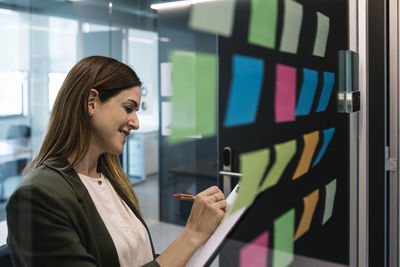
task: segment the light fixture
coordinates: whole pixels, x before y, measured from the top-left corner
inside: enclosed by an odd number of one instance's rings
[[[175,8],[180,7],[184,7],[192,5],[197,3],[214,1],[216,0],[182,0],[180,1],[165,2],[161,3],[153,4],[150,6],[151,8],[156,10],[163,9]]]

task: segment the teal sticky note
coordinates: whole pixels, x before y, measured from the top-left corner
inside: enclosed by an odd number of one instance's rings
[[[251,0],[251,8],[249,26],[249,31],[248,42],[252,44],[262,46],[267,48],[274,49],[275,47],[275,43],[277,27],[278,9],[278,0]]]
[[[324,224],[332,217],[334,205],[334,201],[336,193],[336,179],[326,185],[325,207],[324,212],[322,223],[323,224]]]
[[[198,2],[192,5],[190,14],[189,23],[189,27],[195,30],[221,35],[226,37],[230,37],[232,33],[233,23],[234,19],[235,1],[233,0],[219,0],[217,1]]]
[[[300,4],[292,0],[284,0],[284,13],[283,28],[280,46],[280,51],[294,54],[297,53],[301,28],[303,16],[303,6]]]
[[[327,41],[329,33],[330,21],[329,17],[328,17],[323,14],[319,12],[317,12],[317,31],[314,45],[313,54],[313,55],[321,57],[325,56]]]
[[[321,159],[325,153],[327,148],[333,137],[335,130],[335,128],[330,128],[325,130],[324,131],[323,133],[324,137],[323,144],[312,166],[313,167],[318,164],[318,163]]]
[[[296,111],[296,116],[307,115],[309,115],[311,110],[318,83],[318,72],[314,70],[305,68],[303,70],[303,83],[301,89],[299,98],[297,102]]]
[[[235,54],[232,58],[233,69],[232,74],[232,80],[224,123],[224,127],[229,127],[240,126],[253,123],[255,122],[261,95],[264,72],[264,62],[261,58],[256,58]]]
[[[242,208],[247,207],[252,204],[258,192],[258,187],[270,160],[270,153],[269,149],[262,149],[260,150],[244,153],[239,156],[240,164],[240,172],[243,174],[239,181],[240,187],[237,197],[232,207],[229,211],[229,214],[231,214],[238,210]]]
[[[295,220],[295,209],[292,209],[282,215],[274,221],[274,237],[273,260],[273,267],[282,267],[287,266],[293,261],[294,255],[294,242]]]
[[[330,72],[324,72],[323,75],[323,86],[316,112],[321,112],[326,110],[330,100],[333,89],[333,88],[335,81],[335,74]]]

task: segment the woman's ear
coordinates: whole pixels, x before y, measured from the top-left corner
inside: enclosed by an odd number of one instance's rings
[[[90,91],[88,99],[88,109],[89,117],[92,117],[94,113],[97,103],[97,102],[99,98],[99,94],[97,90],[95,89],[90,89]]]

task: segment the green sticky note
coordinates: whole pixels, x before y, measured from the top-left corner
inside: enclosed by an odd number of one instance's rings
[[[336,179],[326,185],[326,190],[325,207],[322,224],[324,224],[331,218],[333,211],[335,195],[336,195]]]
[[[328,17],[323,14],[319,12],[317,12],[317,31],[314,46],[313,55],[323,57],[325,56],[327,40],[328,38],[330,22],[329,17]]]
[[[289,141],[275,145],[275,161],[273,165],[267,175],[260,189],[260,193],[261,192],[277,184],[281,177],[286,167],[295,154],[296,152],[296,146],[297,140],[291,140]]]
[[[217,103],[217,56],[211,54],[177,50],[172,52],[170,56],[173,70],[171,76],[172,83],[174,90],[173,96],[171,97],[172,103],[172,117],[171,134],[168,140],[173,143],[183,140],[188,137],[195,137],[200,138],[212,136],[216,134],[217,113],[216,109]]]
[[[294,240],[295,218],[295,209],[292,209],[287,212],[278,218],[274,222],[274,238],[273,261],[273,267],[285,267],[289,265],[293,261],[294,255],[293,256],[294,248]]]
[[[189,21],[189,25],[192,29],[225,36],[226,37],[230,37],[232,33],[233,23],[234,19],[235,1],[233,0],[220,0],[216,1],[211,1],[195,3],[191,8],[190,16]]]
[[[284,0],[284,15],[283,28],[280,46],[280,51],[284,52],[293,53],[293,54],[297,53],[303,15],[303,6],[300,4],[292,0]]]
[[[249,27],[249,32],[248,41],[249,43],[261,46],[272,49],[276,48],[275,47],[275,42],[277,25],[278,11],[278,0],[252,0],[251,5],[251,9]]]
[[[270,153],[269,149],[264,149],[241,154],[239,158],[240,162],[240,172],[243,174],[239,182],[240,188],[236,199],[232,207],[229,211],[229,215],[240,209],[248,206],[252,204],[256,196],[260,182],[264,174],[265,170],[268,165],[270,158]]]
[[[217,57],[214,55],[202,53],[197,53],[196,56],[196,126],[196,132],[203,137],[208,137],[216,134],[217,114]]]

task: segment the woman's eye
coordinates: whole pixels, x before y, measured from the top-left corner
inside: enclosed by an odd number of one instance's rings
[[[131,113],[132,111],[133,110],[129,107],[125,107],[125,109],[127,113]]]

